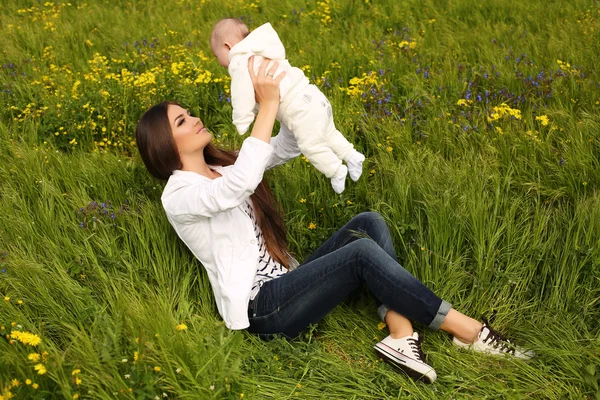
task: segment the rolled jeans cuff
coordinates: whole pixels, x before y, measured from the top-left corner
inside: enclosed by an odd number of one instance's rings
[[[452,307],[452,305],[443,299],[442,301],[436,315],[428,327],[433,330],[439,330],[440,327],[448,313]]]
[[[436,315],[428,327],[433,330],[438,330],[443,322],[445,318],[452,306],[451,304],[444,300],[442,301]],[[383,304],[379,306],[377,311],[380,318],[385,323],[385,317],[390,308]]]
[[[379,316],[382,322],[383,321],[385,324],[385,317],[387,313],[390,309],[384,304],[383,304],[379,306],[377,311]]]

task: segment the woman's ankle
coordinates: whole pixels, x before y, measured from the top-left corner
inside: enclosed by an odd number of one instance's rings
[[[459,312],[453,309],[451,309],[440,327],[440,329],[453,335],[458,340],[465,343],[472,343],[476,341],[477,337],[483,326],[482,323]]]

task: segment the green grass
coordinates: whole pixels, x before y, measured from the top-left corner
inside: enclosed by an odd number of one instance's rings
[[[1,0],[0,5],[0,80],[2,103],[0,125],[0,335],[0,397],[31,398],[163,398],[298,398],[302,399],[463,398],[600,398],[600,74],[596,67],[600,46],[600,6],[590,2],[426,0],[249,1],[94,1],[71,3]],[[324,177],[301,158],[266,174],[285,211],[290,246],[301,260],[351,217],[364,210],[378,210],[388,222],[402,264],[457,309],[475,317],[497,310],[496,327],[537,352],[538,357],[529,363],[459,352],[445,333],[425,331],[424,349],[439,378],[432,386],[416,383],[377,358],[371,346],[387,334],[378,324],[373,296],[360,290],[299,339],[264,342],[245,332],[227,330],[217,313],[206,273],[169,226],[160,204],[162,184],[151,179],[137,155],[133,139],[136,120],[152,103],[175,99],[203,118],[219,145],[238,148],[242,141],[231,124],[227,74],[211,55],[207,42],[212,23],[224,16],[244,17],[251,29],[270,21],[283,39],[291,64],[301,67],[331,100],[337,127],[368,157],[362,178],[337,197]],[[10,333],[18,330],[35,333],[43,340],[35,347],[11,341]],[[493,114],[503,102],[522,118]],[[28,360],[28,354],[47,352],[38,362]],[[33,366],[42,362],[48,373],[37,374]],[[179,332],[175,327],[183,322],[189,329]]]

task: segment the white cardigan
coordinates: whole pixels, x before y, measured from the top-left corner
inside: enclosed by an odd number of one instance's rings
[[[227,327],[231,329],[243,329],[249,326],[247,310],[251,290],[257,269],[259,251],[252,222],[241,206],[254,191],[263,178],[263,174],[266,169],[282,164],[300,154],[292,134],[284,134],[280,134],[272,138],[270,144],[253,137],[245,139],[234,164],[226,167],[210,166],[222,175],[214,180],[194,172],[175,170],[169,179],[164,189],[161,200],[169,221],[181,239],[204,266],[213,290],[218,310]]]

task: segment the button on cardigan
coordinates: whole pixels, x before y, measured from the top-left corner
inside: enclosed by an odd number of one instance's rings
[[[291,134],[280,134],[272,138],[270,144],[250,136],[245,139],[234,164],[226,167],[210,166],[222,175],[214,180],[191,171],[175,170],[169,179],[161,196],[161,200],[168,219],[177,234],[202,264],[210,281],[218,310],[227,327],[231,329],[246,329],[249,325],[247,310],[250,294],[257,270],[257,265],[259,252],[252,221],[243,209],[243,203],[254,191],[263,178],[263,174],[266,169],[282,164],[301,154]]]

